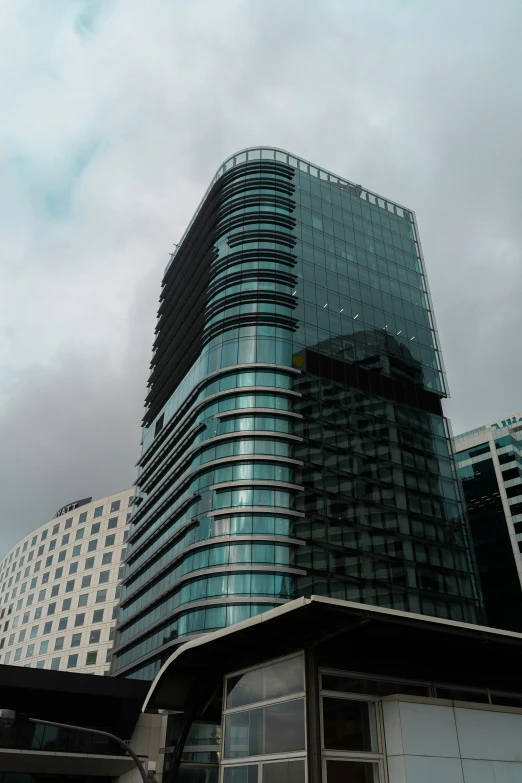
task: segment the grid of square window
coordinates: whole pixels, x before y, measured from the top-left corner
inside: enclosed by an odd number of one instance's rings
[[[105,675],[109,673],[111,656],[127,540],[132,492],[126,491],[81,505],[55,518],[21,540],[0,562],[0,663]]]

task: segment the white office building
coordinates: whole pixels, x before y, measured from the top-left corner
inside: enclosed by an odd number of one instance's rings
[[[53,519],[25,537],[10,550],[0,563],[0,663],[49,669],[66,670],[104,675],[109,673],[121,579],[133,492],[129,489],[94,501],[89,497],[61,507]]]

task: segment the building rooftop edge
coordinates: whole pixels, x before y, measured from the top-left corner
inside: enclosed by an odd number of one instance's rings
[[[198,205],[175,249],[171,255],[164,271],[166,273],[179,247],[187,235],[194,221],[210,191],[220,177],[236,164],[228,165],[241,155],[248,157],[248,153],[271,151],[275,154],[273,159],[277,161],[276,153],[295,159],[297,168],[299,163],[308,168],[308,172],[320,179],[327,182],[333,181],[337,183],[354,187],[361,187],[359,184],[320,166],[285,149],[266,145],[254,145],[236,151],[223,160],[212,178],[208,187]],[[361,188],[361,193],[388,202],[398,208],[411,214],[415,223],[415,211],[367,188]],[[260,155],[256,158],[251,160],[270,160]],[[310,167],[316,171],[310,172]],[[280,160],[278,162],[284,163],[286,161]]]
[[[493,429],[502,429],[522,422],[522,412],[517,413],[508,417],[484,424],[480,426],[453,436],[454,441],[468,438],[476,434]]]
[[[7,551],[3,556],[0,556],[0,564],[27,538],[39,532],[43,527],[56,521],[60,516],[64,516],[68,512],[64,510],[67,509],[75,503],[78,504],[76,508],[71,508],[71,512],[77,510],[85,506],[94,504],[109,498],[129,492],[134,492],[134,487],[130,487],[95,499],[89,498],[89,501],[85,498],[79,501],[73,501],[73,503],[62,507],[58,511],[53,517],[47,520],[31,530],[24,535],[11,547]],[[61,510],[64,514],[60,514]]]

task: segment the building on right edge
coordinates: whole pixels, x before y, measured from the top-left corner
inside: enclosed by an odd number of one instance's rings
[[[522,631],[522,429],[522,412],[514,416],[488,424],[454,437],[454,447],[459,476],[462,482],[474,549],[480,577],[488,623],[495,627]]]

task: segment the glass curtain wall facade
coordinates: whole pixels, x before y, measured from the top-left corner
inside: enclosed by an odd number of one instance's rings
[[[522,632],[522,425],[517,423],[522,417],[519,413],[513,420],[507,419],[462,434],[454,438],[454,446],[459,476],[462,482],[473,544],[481,583],[488,623],[495,627]]]
[[[152,678],[173,646],[193,636],[243,620],[295,597],[315,593],[473,622],[481,617],[481,605],[451,448],[449,428],[440,408],[446,385],[414,213],[278,149],[262,148],[239,152],[221,166],[165,272],[143,427],[142,449],[112,671],[130,677]]]

